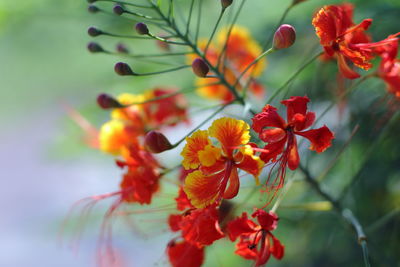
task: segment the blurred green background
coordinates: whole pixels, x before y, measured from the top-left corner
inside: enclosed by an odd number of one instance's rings
[[[91,221],[77,254],[66,245],[61,246],[57,236],[64,217],[74,202],[85,197],[117,189],[120,175],[111,158],[87,147],[82,141],[82,132],[67,115],[66,106],[76,108],[98,128],[108,117],[108,113],[96,107],[95,98],[100,93],[139,92],[156,85],[185,87],[191,85],[193,76],[189,69],[155,78],[118,77],[113,70],[114,63],[124,59],[141,72],[168,67],[101,54],[89,54],[85,45],[92,40],[86,33],[88,27],[94,25],[107,31],[122,34],[132,34],[135,21],[123,19],[114,15],[88,13],[86,1],[25,0],[18,2],[0,0],[0,56],[1,106],[0,159],[1,165],[0,206],[3,212],[0,222],[0,266],[93,266],[101,211],[96,211],[99,216]],[[378,80],[368,80],[349,98],[343,117],[339,117],[336,108],[320,122],[334,127],[337,139],[328,155],[317,156],[308,152],[303,158],[316,177],[347,141],[352,129],[359,123],[359,130],[337,164],[322,183],[322,187],[337,198],[345,188],[349,188],[342,197],[343,205],[352,209],[365,227],[373,266],[400,266],[399,250],[400,246],[400,194],[399,117],[397,113],[389,120],[390,108],[385,101],[384,84]],[[361,250],[351,229],[332,211],[312,211],[290,208],[291,204],[320,200],[305,183],[299,182],[291,190],[278,212],[282,218],[276,234],[286,246],[286,255],[280,262],[270,259],[269,266],[363,266]],[[337,1],[309,0],[295,7],[284,22],[294,25],[297,30],[297,42],[292,48],[275,53],[268,58],[269,64],[261,79],[267,86],[267,95],[285,81],[304,61],[318,50],[318,41],[311,23],[312,14],[324,4],[341,3]],[[125,226],[116,231],[115,242],[129,266],[156,266],[168,264],[163,252],[166,242],[171,238],[160,214],[156,214],[157,222],[146,226],[152,234],[143,239],[137,232],[132,236]],[[336,65],[316,62],[302,73],[290,88],[292,95],[306,94],[313,100],[311,108],[317,112],[335,99],[336,83]],[[376,41],[400,30],[400,2],[396,0],[360,0],[351,2],[355,4],[355,21],[359,22],[364,18],[374,18],[370,32]],[[248,27],[259,43],[265,42],[290,0],[251,0],[245,6],[238,23]],[[208,250],[206,266],[251,266],[251,262],[247,262],[234,255],[232,244],[221,240]],[[122,41],[136,54],[153,52],[158,50],[153,41],[140,41],[99,36],[95,39],[110,51]],[[201,35],[208,37],[219,12],[217,0],[204,1]],[[190,95],[192,106],[196,108],[213,104]],[[177,0],[178,12],[187,13],[189,0]],[[107,3],[98,4],[111,12],[112,5]],[[164,61],[175,65],[175,59]],[[70,239],[71,233],[67,233],[65,239]]]

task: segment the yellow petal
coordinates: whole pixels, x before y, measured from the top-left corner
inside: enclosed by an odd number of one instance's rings
[[[218,159],[220,159],[221,155],[221,149],[212,145],[207,145],[204,149],[204,150],[198,152],[198,157],[200,161],[200,164],[203,166],[209,167],[215,164]]]
[[[203,130],[198,130],[189,137],[186,138],[186,144],[181,153],[184,159],[183,158],[182,164],[185,169],[193,169],[197,168],[200,164],[200,160],[198,154],[198,152],[204,150],[206,146],[211,144],[211,142],[209,138],[208,137],[207,131]]]

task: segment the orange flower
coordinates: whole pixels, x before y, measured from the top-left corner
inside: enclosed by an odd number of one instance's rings
[[[185,180],[184,190],[190,200],[192,205],[197,208],[203,208],[218,202],[223,198],[228,199],[235,197],[238,193],[240,184],[238,174],[238,169],[241,169],[253,175],[258,183],[258,177],[265,163],[256,156],[248,143],[250,139],[249,129],[249,125],[243,121],[225,117],[215,120],[207,131],[198,130],[190,137],[186,138],[186,144],[181,154],[184,158],[182,164],[185,169],[194,169],[194,171],[188,174]],[[216,146],[212,144],[210,137],[217,139],[221,146]]]
[[[217,66],[219,57],[223,57],[219,66],[219,71],[224,74],[225,80],[233,86],[241,72],[262,53],[262,49],[251,36],[247,29],[236,25],[233,28],[228,41],[227,40],[228,28],[222,29],[217,36],[217,40],[215,44],[211,44],[206,52],[206,58],[213,66]],[[233,95],[225,85],[218,84],[219,79],[215,78],[196,78],[196,85],[199,87],[197,91],[202,96],[206,98],[220,100],[228,102],[234,99]],[[266,59],[262,59],[251,67],[247,73],[242,77],[241,82],[235,87],[239,91],[243,90],[244,85],[248,84],[250,91],[257,95],[262,95],[264,88],[251,77],[258,77],[266,67]],[[201,39],[199,46],[201,50],[205,50],[207,41]],[[226,48],[223,56],[221,54],[226,44]],[[190,63],[196,58],[189,57]]]
[[[314,27],[326,54],[325,57],[329,56],[330,57],[336,56],[339,69],[346,78],[353,79],[360,77],[358,73],[352,70],[347,63],[347,61],[351,61],[355,65],[360,68],[367,70],[372,67],[370,61],[373,57],[372,53],[360,49],[354,46],[356,44],[370,42],[370,37],[363,31],[367,30],[372,22],[372,19],[366,19],[357,25],[354,24],[352,19],[353,15],[353,5],[347,3],[340,5],[335,5],[325,6],[317,12],[312,21]]]

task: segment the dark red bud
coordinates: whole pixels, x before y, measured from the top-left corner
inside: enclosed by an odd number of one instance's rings
[[[203,59],[199,58],[196,58],[192,63],[192,68],[194,73],[199,77],[206,77],[209,71],[209,67],[208,66]]]
[[[88,3],[93,3],[97,1],[98,0],[87,0]]]
[[[141,22],[139,23],[137,23],[135,27],[137,33],[141,35],[145,35],[149,34],[149,30],[146,24]]]
[[[117,52],[125,54],[128,54],[129,52],[128,48],[124,45],[124,44],[121,43],[117,44],[116,48]]]
[[[119,103],[116,99],[109,95],[102,93],[104,94],[100,94],[97,98],[97,102],[100,107],[104,109],[117,108],[125,107],[123,105]]]
[[[115,14],[120,16],[121,15],[125,12],[124,8],[120,5],[115,5],[113,9],[113,11]]]
[[[228,7],[232,4],[233,0],[221,0],[221,4],[224,9]]]
[[[146,134],[145,139],[145,146],[150,152],[155,153],[160,153],[164,151],[169,150],[173,147],[169,141],[162,133],[154,131],[151,131]]]
[[[273,44],[274,49],[278,50],[279,49],[284,49],[289,47],[293,45],[296,39],[296,32],[294,27],[290,25],[286,24],[282,24],[276,31],[274,35]]]
[[[94,37],[98,36],[102,34],[102,31],[98,29],[95,27],[89,27],[87,33],[88,31],[88,34],[93,37]]]
[[[121,62],[115,64],[114,69],[117,74],[123,76],[131,75],[135,75],[135,74],[132,70],[128,64]]]
[[[89,5],[88,8],[88,12],[92,13],[96,13],[100,11],[98,7],[94,5]]]
[[[302,2],[308,1],[306,0],[293,0],[292,2],[292,6],[293,6]]]
[[[105,51],[103,49],[98,43],[94,42],[90,42],[89,44],[88,42],[87,49],[92,53],[96,53]]]

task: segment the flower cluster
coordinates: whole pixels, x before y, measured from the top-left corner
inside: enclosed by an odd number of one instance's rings
[[[211,246],[223,239],[236,243],[235,253],[245,259],[254,261],[254,266],[263,266],[272,256],[279,260],[283,258],[285,247],[275,234],[278,224],[278,216],[275,212],[280,202],[275,202],[275,207],[269,210],[269,204],[285,185],[287,168],[293,171],[302,167],[300,158],[305,156],[298,138],[306,138],[310,144],[309,149],[321,154],[332,145],[334,134],[326,125],[316,127],[316,114],[309,110],[310,99],[306,96],[292,96],[287,99],[280,98],[281,108],[286,110],[286,117],[279,115],[279,111],[272,101],[295,77],[300,71],[281,88],[258,111],[247,97],[247,89],[259,99],[264,99],[265,86],[255,79],[261,77],[266,66],[265,56],[273,52],[281,53],[295,43],[296,32],[293,26],[286,24],[280,25],[267,43],[270,48],[264,51],[246,28],[234,24],[217,31],[221,18],[234,1],[221,0],[221,15],[209,39],[198,39],[190,34],[190,24],[195,6],[192,1],[186,32],[182,31],[173,18],[173,1],[170,1],[168,14],[159,2],[149,1],[145,5],[116,1],[113,10],[117,16],[132,15],[146,21],[134,25],[137,35],[133,38],[154,40],[161,50],[162,54],[151,54],[142,57],[180,56],[187,64],[169,69],[147,73],[135,73],[127,63],[118,62],[114,69],[117,74],[125,76],[159,75],[192,67],[193,86],[202,97],[220,101],[219,109],[173,145],[160,131],[166,127],[175,127],[178,123],[189,122],[189,102],[182,95],[187,91],[156,88],[139,95],[125,93],[115,98],[105,94],[98,96],[98,104],[104,109],[111,109],[111,119],[102,125],[98,135],[98,145],[99,149],[116,157],[116,163],[124,172],[119,191],[107,196],[119,196],[107,214],[111,215],[122,203],[150,204],[156,192],[161,191],[162,176],[175,175],[177,187],[176,207],[166,220],[173,235],[166,247],[166,253],[171,265],[175,267],[199,267],[205,262],[206,247]],[[373,68],[371,61],[377,56],[382,60],[376,74],[386,82],[389,91],[400,97],[400,62],[397,58],[398,48],[397,33],[375,43],[366,31],[373,21],[367,18],[357,25],[353,21],[353,5],[346,4],[325,6],[316,13],[312,22],[324,51],[322,59],[337,59],[340,72],[345,78],[354,79],[362,76],[351,68],[350,63],[365,70]],[[256,192],[273,192],[272,197],[257,204],[241,205],[242,184],[249,176],[255,179],[249,182]],[[176,148],[183,143],[178,166],[169,167],[153,154]],[[241,119],[225,116],[213,119],[221,110],[235,103],[241,104],[244,108]],[[94,37],[101,35],[120,36],[91,27],[88,33]],[[90,43],[88,47],[91,52],[109,52],[96,43]],[[120,44],[117,52],[135,58],[126,47]],[[134,8],[152,10],[149,15],[134,11]],[[101,11],[98,7],[92,4],[88,10],[94,13]],[[159,26],[162,34],[153,34],[153,27]],[[298,0],[293,2],[290,8],[305,1]],[[176,169],[181,169],[181,175],[177,174]],[[210,126],[203,127],[208,121]]]
[[[377,56],[381,56],[381,62],[379,70],[379,75],[388,85],[388,90],[398,96],[400,74],[396,58],[397,56],[398,38],[395,37],[400,33],[390,35],[385,39],[378,42],[372,42],[371,36],[366,32],[372,23],[372,19],[365,19],[357,25],[353,21],[353,14],[354,8],[352,4],[346,3],[339,5],[333,5],[325,6],[319,10],[313,18],[312,23],[320,40],[320,42],[324,49],[324,58],[327,59],[332,57],[336,57],[341,74],[348,79],[354,79],[362,77],[350,67],[348,63],[351,62],[356,66],[362,69],[367,70],[371,69],[372,65],[371,61]]]

